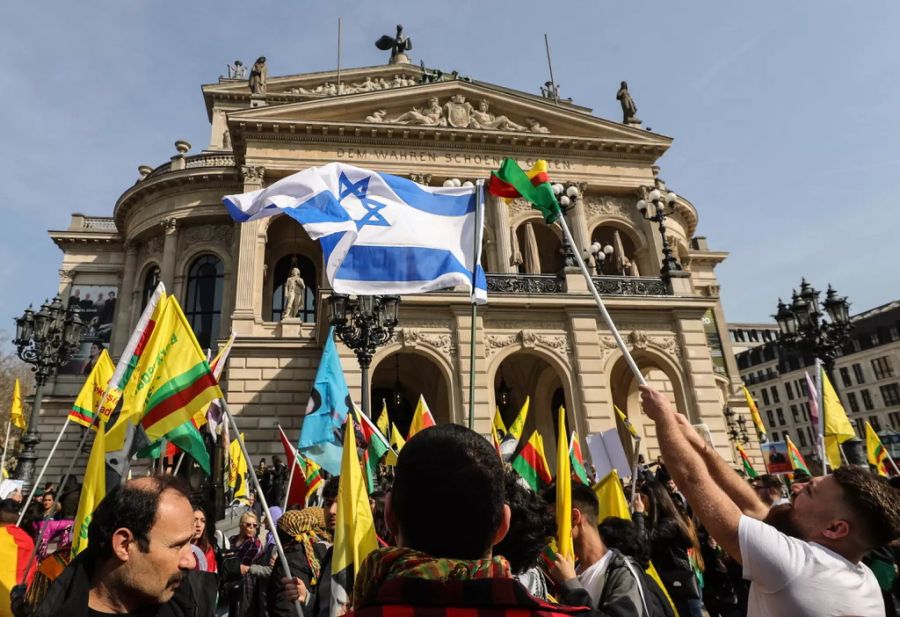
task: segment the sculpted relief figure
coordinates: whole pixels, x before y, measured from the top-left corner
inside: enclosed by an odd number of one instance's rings
[[[366,122],[373,123],[384,123],[385,121],[386,110],[380,109],[373,112],[373,114],[366,117]]]
[[[450,99],[443,107],[449,125],[456,128],[468,128],[472,123],[472,113],[474,109],[472,105],[466,101],[465,96],[457,94],[450,97]]]
[[[489,113],[489,102],[485,99],[481,99],[479,102],[478,110],[472,111],[472,116],[477,127],[491,129],[510,131],[525,131],[526,127],[510,121],[505,115],[496,116],[493,114]]]
[[[284,311],[283,316],[286,318],[295,318],[304,305],[305,285],[301,277],[299,268],[293,267],[289,275],[284,284]]]
[[[399,124],[407,124],[431,126],[446,126],[446,121],[442,116],[443,111],[440,105],[437,97],[430,98],[427,106],[420,109],[415,107],[411,110],[395,118],[384,121],[388,123]]]
[[[262,56],[255,62],[250,72],[249,85],[251,94],[265,94],[266,92],[267,75],[266,58]]]

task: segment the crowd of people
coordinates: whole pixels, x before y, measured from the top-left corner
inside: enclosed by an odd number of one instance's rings
[[[734,471],[658,393],[642,388],[643,409],[656,424],[663,462],[642,468],[622,491],[633,495],[630,518],[608,516],[593,487],[574,481],[571,486],[571,535],[574,559],[557,552],[556,486],[539,494],[529,489],[483,437],[459,425],[441,425],[421,431],[405,444],[391,472],[380,475],[380,487],[369,496],[379,546],[357,565],[355,582],[346,603],[359,617],[447,615],[555,615],[723,617],[782,615],[895,615],[897,573],[895,541],[900,537],[900,504],[896,486],[862,468],[842,467],[825,477],[795,476],[789,488],[779,477],[761,475],[749,482]],[[0,521],[20,537],[23,553],[35,553],[22,576],[30,584],[13,587],[9,606],[15,616],[107,615],[276,617],[297,615],[298,601],[305,617],[333,616],[332,554],[341,478],[330,477],[308,503],[284,505],[288,471],[275,459],[272,466],[259,465],[260,486],[271,507],[267,515],[254,498],[242,506],[233,535],[218,529],[206,505],[192,501],[191,491],[172,474],[134,479],[110,490],[90,521],[87,549],[69,561],[77,488],[46,487],[17,528],[21,494],[0,501]],[[290,578],[276,552],[276,535],[284,549]]]

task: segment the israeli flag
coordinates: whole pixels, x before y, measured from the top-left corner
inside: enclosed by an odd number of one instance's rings
[[[265,189],[225,197],[224,202],[234,220],[244,222],[284,213],[298,221],[312,239],[319,240],[322,247],[328,280],[337,293],[368,295],[418,293],[462,285],[471,291],[475,302],[487,302],[486,280],[480,261],[482,233],[483,201],[473,187],[427,187],[401,177],[379,173],[339,163],[331,163],[321,167],[310,168],[280,180]]]

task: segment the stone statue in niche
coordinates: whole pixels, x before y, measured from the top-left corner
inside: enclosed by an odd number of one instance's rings
[[[298,313],[304,307],[305,284],[301,276],[299,268],[293,267],[289,275],[284,284],[284,307],[283,318],[296,318]]]
[[[251,94],[260,94],[264,95],[266,93],[267,73],[266,58],[263,56],[257,59],[250,71],[249,86]]]

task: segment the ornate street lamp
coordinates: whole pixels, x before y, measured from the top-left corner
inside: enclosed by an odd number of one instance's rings
[[[774,316],[779,328],[779,342],[784,348],[815,357],[821,360],[833,384],[833,374],[834,364],[839,351],[848,341],[851,328],[849,313],[849,304],[846,297],[838,296],[836,291],[829,284],[824,304],[824,313],[820,307],[819,298],[820,292],[815,290],[803,277],[799,293],[794,290],[790,306],[779,299],[777,312]]]
[[[803,277],[799,291],[793,291],[790,305],[779,299],[776,314],[773,316],[779,327],[778,342],[786,351],[792,351],[807,357],[811,356],[820,359],[833,386],[837,387],[833,372],[836,359],[840,351],[848,341],[852,326],[850,322],[849,309],[850,305],[846,297],[839,296],[829,283],[825,301],[820,308],[819,296],[821,292],[813,288]],[[865,456],[862,450],[862,442],[858,439],[851,439],[841,445],[850,462],[856,464],[865,464]]]
[[[511,391],[505,381],[503,374],[502,367],[500,368],[500,383],[495,392],[495,399],[499,407],[504,410],[509,406],[510,402]]]
[[[396,376],[392,394],[392,401],[395,411],[399,411],[400,407],[403,402],[403,397],[402,386],[399,377],[399,353],[395,355],[396,365]]]
[[[17,459],[16,478],[24,481],[23,494],[28,494],[31,489],[37,455],[35,450],[40,441],[38,429],[39,411],[45,383],[54,375],[59,367],[67,364],[79,348],[83,327],[76,306],[64,308],[61,298],[57,296],[50,302],[45,302],[36,313],[29,307],[16,321],[16,336],[13,341],[20,359],[31,365],[35,376],[35,391],[26,433],[20,438],[24,448]]]
[[[552,189],[558,200],[563,217],[567,215],[580,195],[580,190],[575,184],[565,185],[557,183],[552,185]],[[576,266],[576,261],[573,249],[564,234],[562,240],[562,245],[564,256],[564,266],[567,268]]]
[[[596,274],[599,276],[603,275],[603,268],[606,259],[612,255],[615,251],[614,247],[608,244],[604,246],[599,242],[593,242],[590,247],[590,254],[593,255]]]
[[[673,272],[681,271],[682,269],[676,258],[666,235],[666,228],[665,223],[666,217],[674,212],[674,206],[677,200],[677,195],[670,191],[663,194],[657,187],[650,190],[643,186],[642,191],[646,197],[639,200],[636,205],[640,213],[645,220],[657,223],[662,243],[662,266],[660,272],[663,277],[667,277]]]
[[[730,441],[738,445],[745,445],[749,443],[749,436],[747,432],[746,419],[742,416],[738,416],[735,420],[736,413],[729,407],[725,407],[724,414],[728,429],[727,433]]]
[[[353,299],[346,295],[333,293],[330,299],[330,322],[341,341],[355,353],[362,372],[362,407],[365,414],[370,417],[369,368],[376,349],[390,341],[398,321],[399,296],[359,296]]]

